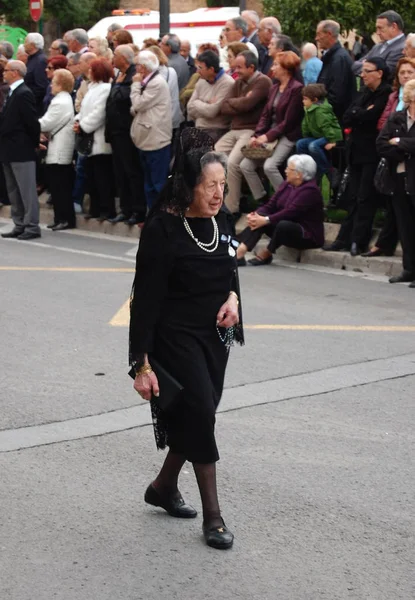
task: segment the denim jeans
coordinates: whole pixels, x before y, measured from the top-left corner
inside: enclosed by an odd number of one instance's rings
[[[308,154],[314,159],[317,165],[318,174],[322,175],[328,172],[330,165],[324,147],[329,141],[323,137],[321,138],[304,138],[297,141],[296,146],[296,150],[298,154]]]
[[[144,189],[147,205],[149,209],[151,208],[158,198],[167,180],[169,173],[170,155],[171,149],[169,144],[163,148],[153,151],[146,151],[138,150],[139,155],[144,175]]]

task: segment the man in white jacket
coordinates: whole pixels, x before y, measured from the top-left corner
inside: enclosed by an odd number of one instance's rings
[[[195,89],[188,103],[187,108],[188,117],[195,121],[196,127],[202,129],[211,136],[215,144],[229,129],[230,117],[220,113],[222,101],[228,96],[235,83],[234,79],[225,73],[223,68],[220,68],[219,58],[212,50],[207,50],[198,56],[198,70],[200,77],[195,87]]]
[[[144,173],[144,187],[148,209],[153,205],[165,184],[169,171],[172,131],[172,118],[170,90],[165,79],[158,71],[159,61],[156,55],[150,51],[140,51],[137,60],[137,73],[133,78],[133,83],[131,87],[131,113],[134,118],[131,127],[131,137],[138,150]]]

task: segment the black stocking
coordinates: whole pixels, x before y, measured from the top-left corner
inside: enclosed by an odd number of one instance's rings
[[[186,460],[184,456],[179,454],[176,454],[169,450],[163,465],[157,477],[153,482],[153,486],[161,495],[172,495],[178,492],[178,478],[181,470]]]
[[[218,498],[217,492],[216,475],[216,463],[203,464],[197,463],[193,463],[193,465],[202,501],[204,523],[210,525],[211,527],[222,526],[222,522]]]

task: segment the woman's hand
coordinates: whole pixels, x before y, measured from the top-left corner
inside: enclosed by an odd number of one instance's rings
[[[141,375],[137,374],[134,381],[133,387],[144,400],[150,401],[153,395],[158,398],[159,394],[159,386],[156,374],[152,371],[150,371]]]
[[[239,323],[239,319],[238,302],[236,294],[229,294],[228,300],[221,306],[217,315],[217,326],[224,328],[229,328]]]
[[[268,220],[266,217],[262,216],[255,212],[254,213],[250,213],[248,216],[247,223],[248,221],[248,227],[253,231],[257,229],[265,226],[268,224]]]
[[[254,147],[257,146],[257,138],[255,137],[251,137],[248,143],[249,148],[250,147]]]
[[[399,142],[399,138],[395,137],[396,138],[393,138],[389,140],[389,144],[393,145],[397,145]]]
[[[257,145],[260,145],[268,143],[268,139],[266,135],[265,134],[256,138]]]
[[[73,130],[75,133],[79,133],[80,129],[80,125],[78,121],[75,121],[73,125]]]

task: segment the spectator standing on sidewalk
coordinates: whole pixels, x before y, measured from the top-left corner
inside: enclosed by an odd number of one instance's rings
[[[25,83],[31,90],[35,97],[38,117],[42,116],[44,111],[43,102],[49,83],[46,74],[47,58],[43,51],[44,47],[44,39],[42,35],[38,33],[29,33],[25,39],[25,50],[28,55],[27,66],[27,72],[25,78]]]
[[[143,180],[144,176],[137,151],[130,136],[130,131],[133,118],[131,114],[131,100],[130,95],[133,78],[136,72],[134,61],[134,53],[129,45],[120,45],[115,49],[113,62],[114,66],[119,72],[112,82],[111,89],[106,105],[106,124],[105,133],[106,139],[111,145],[115,176],[117,181],[120,199],[120,213],[111,221],[112,223],[125,222],[129,225],[133,225],[144,222],[146,213],[146,204],[144,195]]]
[[[14,227],[12,231],[1,236],[5,238],[16,238],[20,240],[30,240],[41,236],[39,224],[39,204],[36,187],[36,156],[35,151],[39,144],[40,130],[35,97],[30,89],[23,81],[27,71],[26,66],[20,61],[13,60],[8,62],[4,70],[4,78],[10,89],[6,102],[0,115],[0,161],[3,165],[8,195],[12,207],[11,211]]]
[[[312,43],[306,43],[302,49],[302,56],[305,62],[305,67],[303,73],[304,85],[308,85],[317,82],[319,76],[322,69],[323,64],[321,60],[317,57],[318,52],[317,47]]]
[[[169,33],[163,36],[160,45],[161,49],[167,57],[169,66],[175,69],[178,79],[179,91],[188,83],[190,76],[188,65],[185,59],[180,55],[180,40],[177,35]]]

